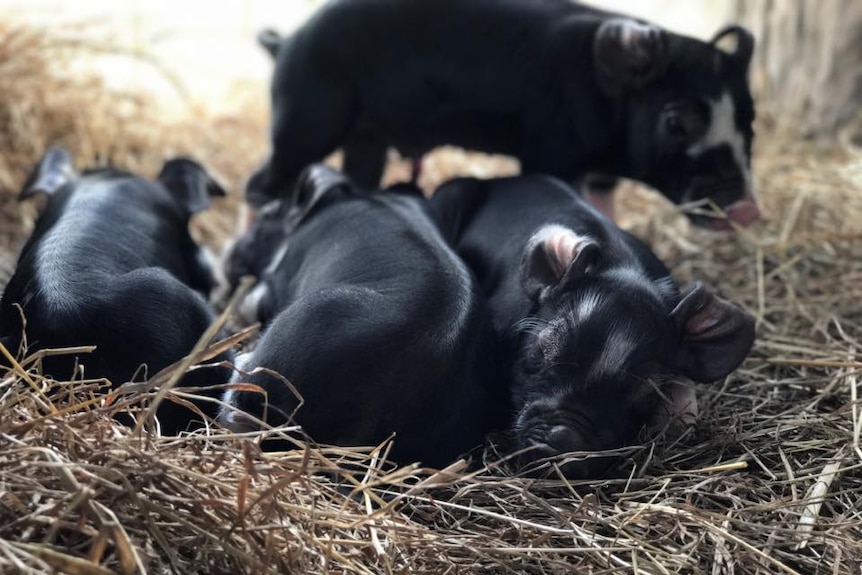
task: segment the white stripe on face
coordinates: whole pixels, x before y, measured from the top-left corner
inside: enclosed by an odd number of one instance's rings
[[[287,253],[289,246],[289,242],[285,241],[273,257],[264,271],[262,275],[270,274],[274,273],[278,268],[285,257]]]
[[[577,316],[575,319],[579,322],[585,322],[600,306],[602,299],[601,293],[594,291],[590,291],[584,295],[578,304],[577,309]]]
[[[588,379],[595,380],[614,375],[624,367],[629,357],[638,345],[638,339],[628,332],[626,327],[618,325],[614,327],[606,340],[604,348],[601,355],[591,368]]]
[[[753,190],[749,164],[746,158],[745,149],[745,140],[743,134],[737,129],[735,117],[735,105],[730,95],[725,91],[719,99],[710,102],[711,112],[711,117],[709,129],[702,139],[688,148],[687,155],[694,158],[703,155],[711,150],[724,145],[728,146],[744,180],[746,190]]]
[[[262,299],[268,295],[269,289],[267,283],[261,282],[256,285],[245,297],[238,307],[237,314],[242,321],[248,324],[252,324],[259,321],[258,310]]]
[[[675,298],[678,292],[673,278],[669,276],[655,280],[651,279],[642,268],[628,267],[620,267],[605,272],[607,277],[615,279],[624,284],[626,290],[630,291],[635,290],[646,292],[655,298],[655,303],[659,306]]]

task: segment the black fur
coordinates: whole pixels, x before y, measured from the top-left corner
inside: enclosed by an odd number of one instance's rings
[[[396,433],[392,459],[403,464],[416,461],[439,467],[482,442],[484,435],[505,420],[505,386],[496,376],[498,367],[486,314],[468,270],[446,244],[425,211],[425,201],[410,191],[365,195],[339,174],[321,166],[313,166],[302,179],[293,204],[300,213],[284,210],[282,232],[287,251],[262,277],[256,289],[266,291],[264,298],[255,297],[257,318],[270,325],[244,368],[266,367],[288,378],[305,400],[293,419],[315,441],[341,445],[373,445]],[[240,380],[259,384],[267,393],[268,406],[262,393],[230,391],[226,396],[234,406],[261,419],[265,411],[270,424],[280,424],[299,406],[296,397],[282,381],[263,372]],[[278,210],[271,210],[267,221],[256,221],[249,236],[265,243],[256,245],[258,251],[278,253],[280,245],[272,245]],[[221,420],[234,429],[254,427],[246,417],[226,411]],[[254,253],[253,242],[245,245],[245,253]],[[260,226],[269,228],[270,234],[255,233]]]
[[[699,382],[720,379],[737,367],[750,350],[754,335],[754,320],[739,307],[720,299],[698,284],[683,297],[665,267],[645,245],[598,214],[568,186],[547,176],[527,176],[496,180],[461,179],[443,185],[430,202],[445,235],[477,276],[481,292],[488,300],[496,336],[504,343],[505,355],[512,358],[513,399],[518,415],[512,425],[520,448],[535,448],[526,459],[572,451],[615,448],[630,442],[655,411],[657,396],[646,382],[682,376]],[[568,475],[594,474],[599,468],[596,459],[566,467]],[[554,247],[578,245],[569,258],[560,259]],[[555,241],[560,238],[578,238],[577,245]],[[559,226],[561,232],[547,233],[549,225]]]
[[[18,260],[17,268],[0,301],[0,333],[8,347],[16,352],[25,332],[30,350],[95,344],[97,351],[77,357],[61,356],[44,359],[43,370],[58,379],[71,378],[76,360],[83,364],[85,377],[105,377],[116,386],[139,374],[151,375],[186,356],[214,318],[204,298],[214,286],[213,273],[187,230],[190,216],[208,206],[210,195],[224,195],[197,163],[186,159],[170,160],[154,183],[112,167],[76,174],[66,150],[52,149],[39,164],[22,191],[22,198],[45,192],[50,198]],[[175,433],[187,427],[194,414],[166,400],[158,413],[163,432]],[[202,369],[183,378],[182,385],[199,386],[228,381],[228,369]],[[199,407],[206,413],[216,414],[209,402]],[[22,324],[18,305],[26,317],[26,333]]]
[[[572,182],[589,170],[637,179],[654,186],[676,203],[710,198],[724,208],[750,195],[749,182],[726,145],[692,158],[685,152],[702,133],[696,128],[711,121],[708,102],[729,93],[736,111],[732,127],[744,142],[745,164],[749,164],[754,111],[746,77],[753,39],[739,26],[720,35],[736,35],[741,48],[730,54],[709,43],[646,26],[633,48],[620,47],[621,29],[636,21],[564,0],[330,0],[292,37],[280,39],[272,88],[272,155],[247,183],[247,200],[259,206],[289,188],[304,166],[321,159],[340,146],[345,150],[345,172],[366,189],[376,189],[384,166],[386,148],[391,144],[407,155],[417,156],[442,143],[519,157],[524,173],[548,173]]]

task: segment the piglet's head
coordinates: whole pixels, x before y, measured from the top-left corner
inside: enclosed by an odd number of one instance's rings
[[[693,215],[692,220],[699,225],[725,230],[731,222],[746,226],[756,221],[760,214],[755,198],[751,172],[751,150],[753,135],[754,105],[748,84],[747,75],[754,48],[753,36],[741,26],[730,26],[718,31],[709,43],[671,33],[650,24],[626,18],[611,18],[598,25],[593,42],[593,56],[597,80],[604,92],[620,106],[625,136],[619,145],[621,174],[641,180],[655,187],[674,203],[711,202],[720,207],[728,219],[713,218],[705,215]],[[725,50],[722,45],[730,40],[736,45],[732,50]]]
[[[353,191],[353,187],[344,175],[321,164],[315,164],[306,169],[300,176],[290,198],[269,201],[260,209],[250,226],[226,249],[224,259],[225,274],[232,290],[238,286],[241,278],[245,276],[261,277],[275,268],[286,252],[290,238],[300,224],[329,202]]]
[[[561,226],[550,226],[537,233],[525,249],[521,271],[522,285],[533,302],[533,316],[519,323],[520,350],[514,374],[513,399],[517,413],[513,430],[526,462],[570,452],[605,450],[623,446],[632,440],[657,409],[658,396],[651,382],[685,378],[703,383],[724,378],[744,360],[754,342],[754,320],[741,307],[720,298],[699,283],[681,297],[670,277],[651,279],[633,258],[625,257],[624,251]],[[589,457],[563,466],[565,474],[573,477],[594,475],[608,462]]]
[[[260,278],[273,261],[281,246],[285,245],[291,229],[294,228],[299,216],[299,209],[282,200],[272,200],[260,209],[250,227],[225,249],[223,260],[224,272],[231,292],[238,287],[241,279],[246,276],[252,276]]]

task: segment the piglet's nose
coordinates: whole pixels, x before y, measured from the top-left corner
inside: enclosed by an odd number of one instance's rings
[[[246,433],[256,431],[260,428],[256,420],[247,414],[234,408],[221,414],[219,420],[222,425],[235,433]]]
[[[747,198],[730,205],[726,210],[728,219],[743,226],[748,226],[759,220],[761,216],[759,208],[753,198]]]
[[[725,210],[728,219],[719,219],[713,220],[712,226],[714,230],[721,231],[726,231],[732,229],[731,221],[746,228],[759,220],[761,216],[759,208],[754,200],[744,199],[729,205]]]

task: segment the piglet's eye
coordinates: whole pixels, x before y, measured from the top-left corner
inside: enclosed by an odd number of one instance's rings
[[[671,135],[679,137],[684,137],[686,133],[683,123],[678,114],[674,113],[669,113],[666,119],[666,126],[667,132]]]
[[[705,112],[696,105],[692,103],[685,103],[670,106],[666,109],[663,115],[663,130],[668,137],[683,143],[691,142],[699,138],[705,133],[707,126],[707,120],[705,116]]]

